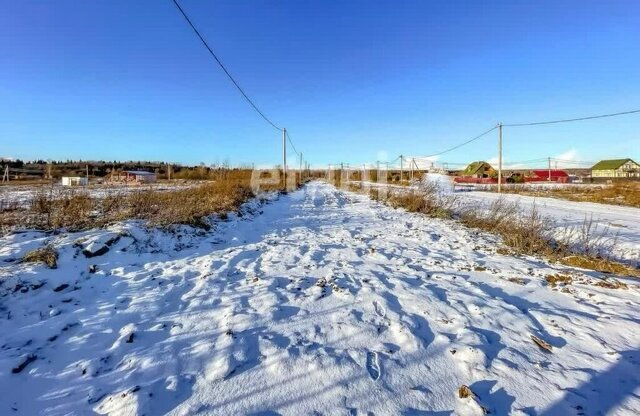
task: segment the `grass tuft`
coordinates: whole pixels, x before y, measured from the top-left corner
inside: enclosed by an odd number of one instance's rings
[[[22,261],[26,263],[43,263],[47,265],[50,269],[57,269],[57,264],[58,254],[52,246],[46,246],[41,248],[30,251],[23,256]]]

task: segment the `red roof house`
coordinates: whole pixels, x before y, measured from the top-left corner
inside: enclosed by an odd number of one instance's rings
[[[547,170],[549,169],[544,169],[542,170],[531,170],[531,176],[525,178],[526,181],[533,182],[545,181],[560,182],[566,183],[569,179],[569,175],[565,171],[556,169]]]

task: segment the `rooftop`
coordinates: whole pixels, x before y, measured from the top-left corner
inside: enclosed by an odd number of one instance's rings
[[[155,173],[146,171],[123,171],[126,173],[134,175],[155,175]]]
[[[606,170],[617,169],[629,161],[633,161],[632,160],[628,158],[626,159],[603,160],[602,160],[592,167],[593,170]]]

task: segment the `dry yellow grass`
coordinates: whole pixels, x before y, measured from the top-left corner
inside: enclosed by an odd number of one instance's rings
[[[596,257],[585,256],[585,255],[576,254],[571,256],[561,257],[556,260],[562,264],[574,267],[598,271],[600,272],[633,277],[640,277],[640,271],[624,264]]]
[[[207,228],[208,224],[205,217],[214,214],[224,215],[239,208],[241,204],[254,196],[250,186],[252,170],[231,170],[218,180],[205,183],[196,187],[166,191],[144,190],[126,194],[115,194],[101,198],[91,198],[88,193],[81,190],[69,190],[53,195],[45,189],[38,193],[33,200],[30,209],[26,210],[0,212],[0,230],[5,231],[16,225],[26,228],[33,228],[47,230],[63,228],[72,231],[101,226],[125,219],[143,219],[156,226],[168,226],[174,224],[185,224]],[[279,185],[275,184],[272,189],[278,189]]]
[[[30,251],[23,256],[22,261],[26,263],[42,263],[46,264],[49,268],[53,269],[57,268],[57,264],[58,254],[51,246],[46,246],[41,248]]]
[[[545,279],[549,285],[553,288],[554,288],[559,285],[565,285],[563,286],[570,285],[573,281],[573,280],[572,276],[564,274],[558,273],[557,274],[551,275],[546,275]]]

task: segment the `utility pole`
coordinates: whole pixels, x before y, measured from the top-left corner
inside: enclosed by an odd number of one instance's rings
[[[415,164],[415,159],[412,159],[411,163],[410,164],[410,180],[412,183],[413,179],[413,175],[414,177],[413,170],[413,164]]]
[[[503,127],[502,123],[498,123],[499,135],[499,139],[498,148],[499,152],[498,159],[499,159],[498,164],[498,193],[501,193],[502,171],[502,150],[503,144],[502,127]]]
[[[552,158],[548,157],[548,181],[551,181],[551,159]]]
[[[301,151],[299,159],[299,183],[302,184],[303,179],[302,174],[303,158],[303,154]]]
[[[400,155],[400,184],[402,184],[403,176],[403,155]]]
[[[286,128],[283,128],[282,144],[283,152],[283,189],[287,190],[286,189],[287,183],[287,168],[286,141]]]
[[[86,165],[86,174],[87,186],[89,183],[89,167],[87,163]]]

